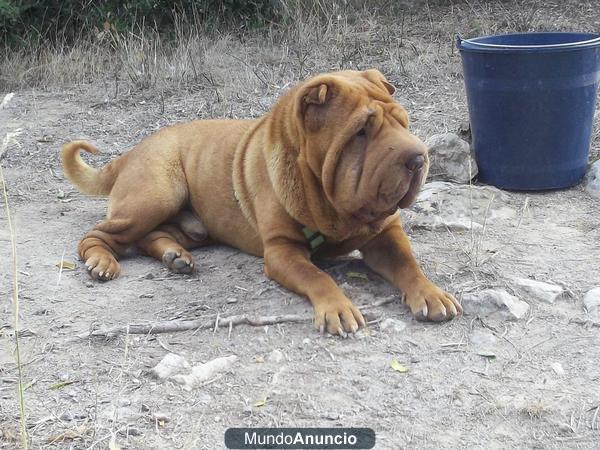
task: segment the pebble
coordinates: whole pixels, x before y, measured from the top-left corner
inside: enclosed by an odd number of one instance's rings
[[[585,181],[585,190],[591,195],[599,199],[600,199],[600,160],[596,160],[590,167],[586,176]]]
[[[516,285],[523,291],[535,299],[550,304],[554,303],[557,298],[564,294],[564,288],[557,285],[539,281],[526,278],[518,278],[514,280]]]
[[[550,365],[551,369],[558,375],[560,376],[565,374],[565,373],[564,369],[560,363],[556,362]]]
[[[268,355],[267,360],[270,362],[275,363],[279,363],[283,360],[284,356],[283,354],[280,350],[276,349],[275,349]]]
[[[401,332],[407,327],[407,323],[403,321],[391,318],[386,318],[380,322],[380,327],[382,330],[389,331],[396,333]]]
[[[165,423],[170,421],[170,418],[164,413],[159,411],[152,414],[152,418],[156,421]]]
[[[60,416],[60,420],[65,421],[81,420],[85,419],[89,417],[87,413],[86,412],[76,411],[66,411]]]
[[[497,343],[497,339],[495,335],[491,332],[487,330],[478,330],[474,330],[470,337],[470,341],[476,351],[491,351],[495,348]]]
[[[461,303],[466,315],[474,315],[485,316],[498,315],[507,320],[518,320],[524,317],[529,311],[529,305],[525,302],[501,289],[487,289],[478,292],[465,294],[462,296]]]
[[[126,435],[127,436],[140,436],[144,433],[139,429],[134,427],[128,427],[127,429],[123,430],[122,429],[122,434]]]
[[[595,319],[600,320],[600,287],[596,287],[587,292],[584,297],[583,302],[586,309],[589,315]]]
[[[188,369],[190,366],[186,359],[179,355],[172,353],[167,353],[156,366],[149,370],[149,374],[159,379],[165,379],[170,377],[174,374],[184,369]]]

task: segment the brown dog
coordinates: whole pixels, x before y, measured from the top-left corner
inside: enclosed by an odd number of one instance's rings
[[[408,131],[408,113],[391,97],[395,89],[376,69],[363,72],[347,71],[320,75],[303,82],[284,95],[267,114],[257,120],[222,120],[196,121],[162,129],[98,171],[84,163],[79,154],[81,149],[94,154],[98,151],[85,141],[74,141],[64,146],[62,156],[65,174],[82,192],[109,197],[107,218],[80,240],[78,250],[93,278],[109,281],[121,272],[117,257],[134,244],[176,272],[192,272],[195,263],[189,249],[216,242],[228,244],[251,254],[264,257],[266,275],[293,291],[308,297],[315,310],[315,327],[333,334],[354,332],[365,323],[361,314],[330,276],[311,263],[311,248],[305,235],[320,232],[313,244],[324,242],[312,252],[317,256],[333,256],[360,249],[367,265],[404,293],[407,304],[418,319],[440,321],[454,317],[462,310],[457,300],[426,279],[413,256],[397,210],[411,205],[429,169],[425,144]]]

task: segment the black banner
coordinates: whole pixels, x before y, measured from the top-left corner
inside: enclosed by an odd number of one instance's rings
[[[231,428],[225,431],[225,444],[228,449],[357,449],[370,449],[374,447],[376,438],[373,430],[368,428]]]

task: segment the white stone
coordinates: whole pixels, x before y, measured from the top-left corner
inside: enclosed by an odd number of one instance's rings
[[[461,303],[466,315],[474,315],[485,316],[498,315],[507,320],[518,320],[524,317],[529,310],[529,305],[525,302],[510,294],[504,290],[498,289],[488,289],[473,293],[463,294]]]
[[[587,173],[585,180],[585,190],[591,195],[595,197],[600,198],[600,160],[596,160],[590,167]]]
[[[479,329],[473,331],[470,337],[470,341],[474,348],[479,351],[490,351],[494,349],[497,343],[497,339],[495,335],[491,332],[487,330],[477,330]]]
[[[516,210],[508,205],[509,195],[494,187],[462,185],[448,182],[434,181],[424,185],[413,206],[409,209],[402,210],[403,220],[412,228],[419,228],[431,230],[454,231],[477,230],[483,228],[483,224],[491,224],[501,220],[516,218]]]
[[[468,183],[478,172],[476,163],[471,153],[469,144],[453,133],[446,133],[434,135],[427,139],[425,143],[429,150],[430,165],[428,178],[434,180],[451,181],[461,183]]]
[[[401,332],[407,327],[407,324],[403,321],[391,318],[387,318],[382,320],[379,327],[383,330],[394,332],[394,333]]]
[[[148,372],[156,378],[163,379],[167,378],[183,369],[188,369],[190,366],[188,362],[181,356],[177,354],[173,353],[169,353],[164,356],[158,364]]]
[[[565,374],[565,373],[564,369],[560,363],[556,362],[555,362],[551,364],[551,368],[557,375],[561,376]]]
[[[564,289],[560,286],[526,278],[517,278],[515,281],[516,285],[533,298],[548,303],[554,303],[556,299],[564,293]]]
[[[282,352],[278,349],[274,349],[267,357],[267,361],[274,363],[279,363],[283,360],[284,356]]]
[[[199,386],[221,372],[229,371],[231,367],[237,360],[237,355],[231,355],[226,357],[220,357],[203,364],[200,364],[193,367],[189,375],[176,375],[170,378],[176,382],[182,384],[185,390],[190,391]]]
[[[592,289],[586,293],[583,300],[585,308],[590,315],[591,315],[594,320],[600,320],[600,286]]]

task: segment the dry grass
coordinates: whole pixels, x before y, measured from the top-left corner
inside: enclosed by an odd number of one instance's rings
[[[378,67],[399,88],[397,97],[408,109],[416,126],[413,131],[422,137],[434,132],[453,131],[467,118],[460,59],[455,47],[456,33],[468,37],[491,33],[530,30],[593,30],[598,28],[600,14],[591,2],[551,2],[515,0],[507,1],[482,1],[468,0],[441,2],[423,0],[412,8],[386,7],[385,2],[329,2],[315,0],[309,10],[300,10],[294,1],[282,1],[286,19],[259,30],[241,32],[229,30],[207,32],[193,17],[179,16],[168,40],[149,27],[118,33],[110,29],[88,34],[73,46],[40,44],[36,48],[8,52],[0,62],[0,89],[93,87],[104,92],[104,102],[112,101],[134,90],[142,90],[164,102],[169,97],[187,92],[203,92],[204,104],[197,107],[210,116],[237,117],[236,104],[253,99],[250,115],[261,115],[276,97],[298,80],[321,71]],[[598,142],[600,136],[597,130],[593,142]],[[243,116],[249,115],[246,107]]]
[[[27,430],[26,405],[24,392],[26,388],[24,384],[23,369],[21,361],[20,326],[18,264],[15,229],[12,219],[5,177],[0,163],[0,185],[2,190],[4,207],[9,230],[11,248],[12,264],[11,270],[13,287],[12,292],[12,301],[13,323],[14,339],[15,347],[14,352],[17,371],[17,395],[20,419],[20,435],[22,448],[26,450],[29,448],[29,442]],[[0,158],[8,146],[10,141],[15,137],[16,133],[10,133],[5,136],[0,144]],[[0,108],[5,107],[12,97],[12,94],[8,94],[0,104]]]
[[[316,70],[352,68],[379,65],[415,84],[423,76],[440,75],[448,68],[449,58],[455,55],[454,40],[456,33],[469,36],[501,32],[556,29],[595,29],[592,20],[577,21],[595,13],[592,2],[577,2],[577,13],[573,14],[572,6],[563,2],[551,2],[516,0],[506,2],[496,1],[450,1],[446,6],[431,6],[436,2],[422,1],[412,8],[392,7],[379,2],[329,2],[314,0],[308,10],[299,9],[295,1],[281,1],[285,20],[254,32],[206,32],[196,17],[177,16],[171,39],[165,40],[151,27],[132,29],[125,33],[118,33],[111,29],[92,32],[73,45],[37,43],[33,48],[9,52],[0,64],[0,88],[22,88],[36,86],[83,84],[99,80],[145,89],[158,88],[193,89],[200,85],[215,85],[234,83],[245,86],[280,84],[282,80],[302,78]],[[458,64],[451,64],[449,74],[457,76]],[[570,11],[570,21],[562,20],[562,14]]]

